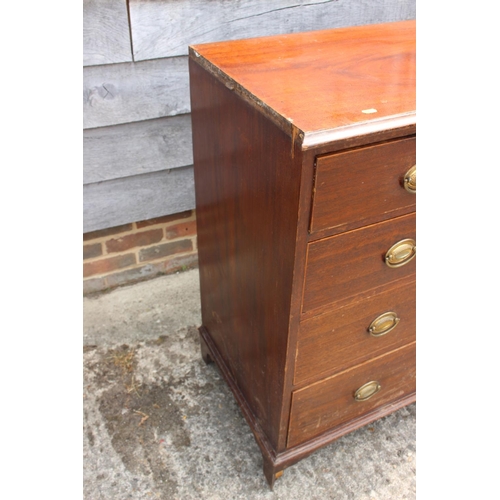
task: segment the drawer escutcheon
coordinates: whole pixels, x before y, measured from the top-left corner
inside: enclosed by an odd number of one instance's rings
[[[354,394],[354,399],[360,402],[368,400],[378,392],[380,391],[381,387],[380,383],[377,381],[371,381],[358,388]]]
[[[393,330],[399,323],[400,319],[395,312],[389,311],[382,314],[373,320],[370,324],[367,330],[372,336],[377,337],[383,336]]]
[[[407,172],[404,177],[404,186],[405,190],[409,192],[409,193],[416,194],[416,165],[412,166]]]
[[[385,258],[385,262],[389,267],[393,268],[400,267],[408,263],[415,257],[416,253],[416,243],[414,239],[409,238],[400,241],[394,244],[386,253]]]

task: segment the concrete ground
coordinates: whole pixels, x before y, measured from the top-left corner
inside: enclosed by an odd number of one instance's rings
[[[262,458],[258,447],[232,396],[213,364],[206,366],[200,357],[197,329],[200,323],[198,271],[192,270],[121,288],[98,296],[84,298],[84,494],[85,500],[160,499],[264,499],[301,500],[320,499],[399,500],[416,498],[415,453],[416,406],[412,405],[342,438],[287,469],[271,492],[262,472]]]

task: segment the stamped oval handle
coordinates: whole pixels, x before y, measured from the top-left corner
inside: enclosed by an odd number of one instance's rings
[[[389,311],[382,314],[373,320],[368,327],[368,331],[372,336],[377,337],[383,336],[393,330],[398,324],[400,320],[395,312]]]
[[[381,384],[377,381],[371,381],[358,388],[354,394],[354,399],[357,401],[365,401],[369,399],[374,395],[381,389]]]
[[[400,241],[394,244],[386,253],[385,258],[385,262],[389,267],[393,268],[400,267],[408,263],[415,257],[416,253],[416,243],[414,239],[409,238]]]
[[[404,177],[404,188],[409,192],[415,194],[416,192],[416,165],[413,165],[407,172]]]

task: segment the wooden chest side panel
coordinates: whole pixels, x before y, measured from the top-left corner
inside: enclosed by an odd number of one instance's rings
[[[272,445],[277,448],[284,384],[299,199],[301,153],[296,150],[292,161],[291,138],[268,120],[259,112],[214,78],[195,62],[190,60],[192,104],[195,184],[202,312],[202,321],[245,399]]]

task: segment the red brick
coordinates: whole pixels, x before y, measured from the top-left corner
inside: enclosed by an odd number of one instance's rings
[[[83,273],[84,277],[90,276],[98,274],[102,274],[126,267],[136,264],[135,254],[126,254],[113,257],[98,260],[98,261],[84,263],[83,269]]]
[[[116,239],[112,239],[106,242],[107,251],[111,253],[124,251],[134,247],[147,246],[161,241],[163,237],[163,229],[155,229],[137,233],[133,233]]]
[[[142,249],[139,254],[139,260],[142,262],[151,260],[155,260],[160,258],[172,255],[178,253],[191,251],[193,250],[192,241],[187,239],[163,244],[148,248]]]
[[[96,257],[102,255],[102,247],[101,243],[95,243],[93,244],[88,244],[83,246],[83,258],[84,260]]]
[[[162,224],[190,217],[193,211],[189,210],[187,211],[156,218],[148,220],[136,222],[137,228],[141,228],[153,225]]]
[[[173,239],[181,237],[192,236],[196,234],[196,221],[195,220],[182,223],[178,224],[165,228],[166,234],[166,239]]]
[[[127,231],[133,230],[133,225],[131,224],[127,224],[101,230],[85,233],[83,235],[83,240],[86,241],[115,234],[121,233]]]

